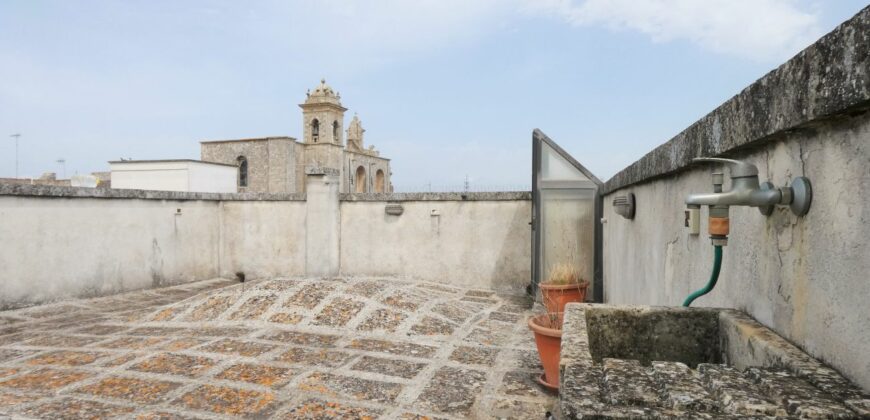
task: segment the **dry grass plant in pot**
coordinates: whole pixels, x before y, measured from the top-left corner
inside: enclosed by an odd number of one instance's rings
[[[550,271],[547,280],[538,285],[541,293],[543,303],[548,313],[562,313],[566,304],[570,302],[583,302],[585,299],[589,282],[581,277],[580,270],[578,270],[574,264],[566,263],[561,263],[553,266]]]

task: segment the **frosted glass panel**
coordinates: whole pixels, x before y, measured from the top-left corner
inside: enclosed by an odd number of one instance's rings
[[[555,265],[567,264],[572,266],[581,274],[584,279],[592,283],[594,270],[594,243],[595,191],[591,189],[543,189],[541,193],[541,266],[541,281],[547,281],[550,272]]]
[[[543,181],[587,181],[587,177],[548,145],[542,144],[541,176]]]

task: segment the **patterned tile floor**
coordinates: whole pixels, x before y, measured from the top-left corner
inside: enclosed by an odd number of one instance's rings
[[[519,418],[542,419],[557,400],[533,381],[541,371],[531,334],[524,323],[531,310],[525,298],[431,283],[379,278],[343,278],[339,279],[277,279],[243,284],[216,280],[92,299],[74,300],[0,313],[0,415],[16,418],[111,418],[158,419],[233,418],[328,419],[381,418],[398,419]]]

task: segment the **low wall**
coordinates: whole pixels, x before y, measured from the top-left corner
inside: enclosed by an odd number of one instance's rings
[[[244,271],[253,277],[282,274],[294,275],[304,273],[304,248],[304,214],[298,211],[305,206],[302,195],[282,194],[215,194],[130,190],[122,190],[2,184],[0,188],[0,281],[0,309],[22,306],[63,298],[101,295],[225,276],[232,279],[237,271]]]
[[[810,178],[814,195],[809,214],[797,218],[786,208],[779,208],[768,218],[752,207],[730,207],[731,230],[718,285],[711,293],[695,301],[694,306],[732,307],[744,310],[812,355],[828,363],[865,388],[870,390],[870,327],[866,300],[870,294],[870,256],[868,252],[870,193],[870,75],[870,11],[866,9],[821,40],[607,182],[604,191],[604,270],[606,302],[678,306],[690,292],[701,288],[709,278],[713,255],[706,224],[707,208],[702,210],[701,236],[689,235],[684,225],[685,196],[712,191],[710,171],[716,167],[689,165],[693,156],[721,156],[745,160],[758,166],[761,180],[784,186],[798,175]],[[614,197],[634,192],[637,205],[635,220],[627,220],[616,214],[611,203]]]
[[[219,277],[234,278],[240,271],[248,278],[336,274],[408,276],[439,282],[516,291],[521,291],[529,281],[530,251],[530,193],[342,195],[340,202],[337,189],[307,197],[301,194],[218,194],[19,185],[0,185],[0,291],[0,309],[24,306],[58,299],[99,295]],[[320,175],[309,178],[309,191],[318,192],[317,186],[336,186]],[[402,205],[404,213],[398,216],[385,215],[386,203]]]
[[[341,273],[351,275],[388,275],[409,276],[426,280],[475,287],[522,291],[530,281],[531,235],[529,224],[531,217],[531,200],[529,192],[515,193],[445,193],[343,195],[341,205]],[[384,209],[388,204],[402,206],[402,215],[388,215]]]

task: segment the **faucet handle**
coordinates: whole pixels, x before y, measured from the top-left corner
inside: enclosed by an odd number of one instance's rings
[[[708,157],[699,157],[693,159],[693,162],[714,162],[723,163],[729,165],[731,178],[749,177],[758,175],[758,170],[756,166],[750,163],[738,160],[732,159]]]

